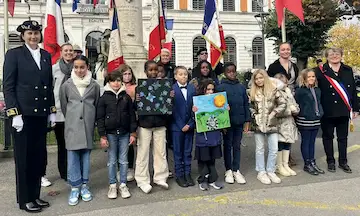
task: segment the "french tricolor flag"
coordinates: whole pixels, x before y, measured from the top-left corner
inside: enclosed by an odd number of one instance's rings
[[[168,49],[170,52],[170,56],[171,58],[172,48],[173,31],[173,29],[174,19],[166,19],[166,38],[165,43],[163,43],[162,47]]]
[[[219,14],[217,10],[216,0],[207,0],[205,5],[204,18],[202,33],[204,39],[210,43],[210,62],[213,69],[215,69],[215,68],[222,58],[223,53],[226,51],[226,47],[223,29],[219,19]]]
[[[112,0],[109,5],[110,6],[109,13],[110,20],[111,26],[111,33],[109,41],[110,43],[108,61],[108,66],[107,71],[110,73],[115,70],[121,65],[124,64],[124,60],[122,51],[120,33],[117,11],[114,0]]]
[[[165,26],[165,19],[163,5],[163,0],[152,0],[152,11],[150,21],[150,31],[149,40],[148,55],[148,59],[151,60],[158,58],[161,52],[162,45],[165,41],[166,37]]]
[[[44,33],[44,49],[50,53],[52,58],[52,64],[56,63],[60,57],[60,48],[65,42],[64,30],[63,23],[61,7],[61,0],[48,0],[46,6],[46,15]]]

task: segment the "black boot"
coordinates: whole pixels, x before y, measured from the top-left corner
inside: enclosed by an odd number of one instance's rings
[[[314,168],[312,165],[310,160],[308,160],[305,162],[304,169],[302,169],[306,172],[307,172],[312,175],[319,175],[319,174]]]
[[[320,169],[316,164],[315,160],[312,160],[311,163],[312,167],[320,174],[325,174],[324,170]]]

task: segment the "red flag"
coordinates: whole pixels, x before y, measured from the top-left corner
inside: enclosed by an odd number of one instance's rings
[[[15,4],[15,0],[8,0],[8,11],[13,18],[14,15],[14,10]]]
[[[278,26],[280,27],[282,22],[284,18],[284,14],[283,9],[286,8],[296,16],[304,23],[304,16],[303,12],[302,1],[300,0],[276,0],[276,9],[278,20]]]
[[[93,0],[93,1],[94,9],[98,3],[98,0]]]
[[[149,39],[148,58],[149,60],[153,60],[157,58],[160,54],[161,53],[162,43],[164,43],[166,38],[165,25],[164,15],[162,7],[162,0],[152,0],[152,12],[150,20],[150,32]]]

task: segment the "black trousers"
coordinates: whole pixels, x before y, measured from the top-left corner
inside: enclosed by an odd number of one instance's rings
[[[212,183],[218,180],[218,175],[215,166],[215,160],[206,161],[202,161],[198,160],[198,171],[200,175],[197,180],[199,184],[204,182],[207,181],[209,182],[207,183]]]
[[[41,177],[45,175],[45,173],[47,162],[46,137],[47,131],[47,117],[33,117],[23,116],[24,126],[22,131],[20,132],[13,131],[15,140],[14,145],[14,153],[16,177],[16,185],[17,201],[21,207],[27,203],[32,202],[39,198],[41,185]]]
[[[65,180],[67,180],[67,152],[65,142],[64,132],[65,128],[65,123],[63,122],[56,122],[56,125],[54,129],[55,134],[57,142],[58,152],[58,168],[60,175],[61,178]]]
[[[335,163],[333,143],[334,135],[334,129],[336,129],[337,141],[338,145],[339,157],[339,164],[347,164],[347,144],[349,125],[349,118],[347,117],[335,117],[331,118],[322,118],[321,123],[321,128],[323,133],[322,135],[323,143],[325,151],[327,158],[327,163],[329,164],[333,164]]]

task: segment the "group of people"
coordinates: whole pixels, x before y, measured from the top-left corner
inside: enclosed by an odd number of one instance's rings
[[[315,140],[320,126],[323,132],[323,143],[327,157],[328,171],[336,172],[333,146],[334,128],[336,128],[339,148],[339,168],[350,174],[351,170],[347,163],[347,138],[350,119],[357,117],[359,109],[352,69],[341,62],[342,50],[334,48],[326,50],[327,63],[320,67],[299,72],[295,64],[290,61],[291,47],[288,43],[281,44],[279,49],[280,59],[273,63],[267,71],[260,69],[255,70],[252,76],[249,89],[241,84],[237,77],[236,65],[232,63],[221,64],[214,71],[207,60],[208,54],[206,48],[198,50],[199,62],[190,74],[185,66],[175,66],[169,63],[170,51],[163,49],[159,63],[148,59],[144,66],[144,71],[148,79],[169,79],[173,81],[172,91],[168,94],[172,99],[173,115],[137,115],[136,108],[141,96],[136,92],[136,79],[130,66],[124,65],[114,71],[109,72],[105,80],[104,92],[100,94],[100,87],[89,70],[89,61],[84,55],[74,55],[74,47],[70,44],[61,45],[61,59],[52,67],[50,54],[38,46],[42,42],[41,27],[37,21],[26,21],[17,28],[24,42],[23,46],[9,50],[6,54],[4,65],[4,93],[8,116],[12,118],[15,142],[14,147],[16,171],[17,201],[20,208],[28,212],[38,212],[51,205],[40,198],[41,179],[45,174],[47,162],[46,135],[50,128],[54,128],[58,145],[58,161],[60,176],[71,186],[67,204],[72,206],[77,205],[80,199],[86,202],[93,199],[89,184],[91,152],[94,146],[94,135],[96,126],[100,137],[100,146],[108,151],[108,199],[116,199],[119,193],[122,198],[129,198],[131,194],[127,186],[127,182],[135,179],[138,187],[145,193],[151,192],[150,164],[153,165],[154,174],[152,180],[154,184],[164,189],[170,188],[166,180],[171,176],[168,164],[168,145],[172,146],[175,164],[174,168],[176,183],[181,187],[195,186],[195,182],[192,177],[191,165],[193,160],[192,151],[195,144],[195,156],[198,166],[198,176],[196,181],[200,190],[222,189],[223,185],[215,166],[215,161],[223,157],[225,169],[225,182],[231,184],[236,183],[245,184],[246,180],[240,169],[241,143],[243,132],[248,132],[252,123],[254,129],[257,179],[263,184],[282,183],[277,173],[284,176],[295,176],[296,172],[289,167],[289,158],[291,147],[298,138],[298,131],[301,135],[301,150],[304,161],[304,170],[313,176],[325,173],[315,162]],[[199,110],[193,103],[193,96],[212,94],[216,92],[226,92],[229,105],[223,108],[229,110],[231,127],[225,129],[198,133],[195,124],[194,113]],[[266,165],[264,153],[266,143],[268,147],[268,155]],[[224,73],[225,78],[219,80],[217,75]],[[149,156],[152,145],[152,164]]]

